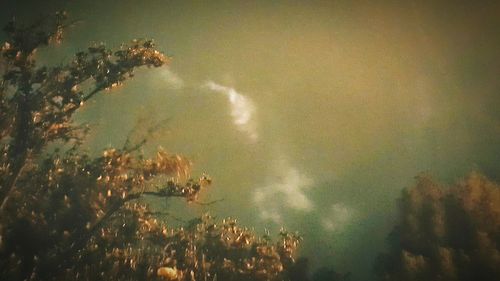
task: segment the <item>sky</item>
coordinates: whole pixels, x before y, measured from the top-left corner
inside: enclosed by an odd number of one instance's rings
[[[24,1],[2,0],[0,18],[3,24],[13,16],[23,21],[64,8],[77,23],[67,30],[64,43],[54,48],[38,50],[39,62],[54,65],[68,61],[75,52],[83,50],[92,42],[103,42],[113,49],[134,38],[154,38],[158,48],[174,58],[168,68],[138,70],[136,77],[118,89],[99,96],[76,115],[77,122],[88,122],[93,129],[85,145],[91,152],[110,146],[122,146],[127,136],[139,138],[155,126],[145,150],[151,152],[160,146],[172,152],[187,155],[194,163],[194,175],[208,172],[215,182],[201,199],[207,201],[221,199],[225,201],[209,206],[187,206],[180,202],[169,202],[169,210],[179,216],[194,216],[208,211],[219,217],[231,216],[260,232],[285,228],[300,231],[304,238],[301,254],[309,258],[313,267],[332,266],[339,271],[351,271],[353,280],[370,280],[373,259],[385,246],[385,238],[395,223],[398,196],[403,188],[413,186],[415,175],[427,173],[444,182],[453,182],[475,169],[498,181],[500,176],[500,3],[493,1],[398,1],[139,1]],[[164,202],[151,202],[157,208],[165,208]]]

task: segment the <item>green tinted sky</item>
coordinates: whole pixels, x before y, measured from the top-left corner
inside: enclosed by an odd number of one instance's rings
[[[275,230],[280,224],[299,231],[305,235],[303,254],[310,257],[315,265],[332,265],[340,271],[352,270],[354,280],[367,280],[375,253],[383,248],[384,239],[393,224],[397,197],[402,188],[412,185],[413,177],[422,171],[431,173],[440,180],[451,181],[473,169],[479,170],[499,180],[500,137],[500,5],[492,1],[387,1],[181,1],[116,1],[3,1],[0,14],[4,23],[14,14],[23,19],[65,8],[72,19],[82,19],[81,23],[68,30],[65,43],[53,49],[40,51],[40,61],[52,64],[62,63],[91,42],[105,42],[110,48],[134,38],[154,38],[159,47],[175,58],[169,68],[138,72],[137,78],[117,90],[99,97],[79,114],[78,119],[92,123],[94,130],[86,145],[93,150],[111,145],[120,146],[131,129],[141,120],[140,127],[146,127],[166,119],[147,147],[149,151],[160,145],[171,151],[185,154],[195,161],[195,172],[207,171],[215,179],[215,184],[202,200],[225,198],[225,202],[208,208],[172,203],[179,213],[186,211],[193,215],[208,210],[219,216],[235,216],[243,223],[261,231],[265,226]]]

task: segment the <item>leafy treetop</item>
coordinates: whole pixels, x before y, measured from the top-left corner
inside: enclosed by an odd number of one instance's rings
[[[145,143],[130,144],[129,140],[123,148],[108,148],[98,157],[91,156],[79,149],[89,128],[74,123],[72,117],[89,100],[104,91],[111,90],[131,78],[138,67],[160,67],[168,64],[169,58],[157,49],[152,40],[135,40],[113,52],[101,44],[89,47],[86,51],[78,52],[68,64],[51,67],[37,65],[35,58],[36,49],[63,40],[63,29],[67,26],[66,13],[60,12],[51,17],[42,18],[31,25],[23,25],[13,21],[8,23],[4,30],[8,36],[0,51],[0,185],[0,276],[2,280],[143,280],[290,280],[288,269],[294,265],[294,256],[300,240],[298,235],[282,231],[277,242],[272,242],[267,236],[259,237],[249,230],[238,226],[234,220],[225,220],[218,224],[210,215],[193,221],[186,228],[171,228],[140,199],[147,196],[167,198],[180,197],[196,203],[198,194],[211,183],[210,177],[203,175],[196,180],[190,177],[191,162],[184,157],[160,150],[152,157],[143,156],[139,148]],[[65,149],[48,150],[50,144],[58,147],[66,143]]]

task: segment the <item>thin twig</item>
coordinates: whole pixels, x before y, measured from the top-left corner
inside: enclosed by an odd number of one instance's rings
[[[199,205],[203,205],[206,206],[215,204],[219,202],[224,201],[224,198],[220,198],[222,199],[219,199],[207,202],[194,201],[192,202]]]
[[[7,203],[16,187],[17,182],[20,176],[27,165],[27,164],[25,161],[24,163],[21,167],[17,172],[10,186],[6,195],[3,199],[2,203],[0,206],[0,213],[3,212],[4,209]]]
[[[146,214],[153,215],[162,215],[170,217],[175,220],[179,222],[186,223],[189,221],[180,218],[171,214],[172,213],[166,212],[146,212]]]

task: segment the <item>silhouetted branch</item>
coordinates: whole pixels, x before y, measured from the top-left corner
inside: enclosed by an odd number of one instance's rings
[[[193,203],[200,205],[208,206],[211,205],[224,201],[224,198],[220,199],[207,202],[193,201]]]

